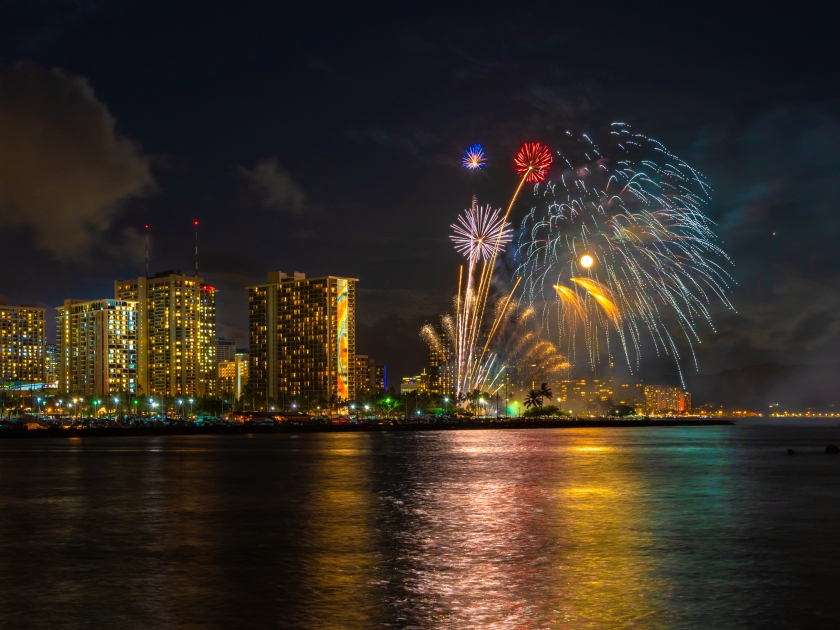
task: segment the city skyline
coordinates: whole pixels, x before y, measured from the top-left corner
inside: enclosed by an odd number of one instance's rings
[[[521,142],[551,138],[567,129],[587,132],[620,119],[657,138],[706,174],[715,192],[709,213],[735,265],[734,313],[714,312],[717,333],[704,335],[698,358],[701,373],[711,373],[767,362],[818,364],[831,361],[840,347],[836,278],[840,262],[830,245],[838,228],[832,208],[833,175],[813,166],[839,160],[837,123],[831,113],[837,85],[813,63],[819,25],[796,17],[798,41],[782,54],[766,35],[744,56],[734,34],[753,27],[787,37],[791,24],[736,11],[722,24],[711,25],[647,8],[609,26],[594,55],[579,55],[584,37],[565,23],[597,18],[595,7],[539,12],[527,8],[511,18],[491,10],[464,18],[482,46],[466,55],[460,27],[420,19],[395,29],[394,16],[372,12],[360,33],[344,33],[336,16],[316,20],[325,29],[299,48],[274,11],[245,7],[229,16],[206,15],[205,28],[181,38],[178,29],[159,33],[159,43],[137,35],[159,23],[188,24],[188,4],[161,6],[154,22],[137,6],[83,10],[72,3],[13,28],[0,52],[3,126],[24,131],[39,123],[52,132],[24,159],[18,135],[4,145],[4,163],[14,164],[15,179],[0,180],[0,244],[12,259],[30,262],[0,282],[0,296],[11,304],[35,303],[52,309],[68,297],[88,300],[104,298],[113,279],[143,275],[147,224],[151,271],[193,268],[193,222],[199,220],[201,272],[218,291],[218,334],[245,345],[248,318],[241,291],[273,269],[305,269],[311,277],[333,273],[359,278],[358,347],[390,365],[395,375],[418,373],[427,353],[417,327],[447,311],[456,288],[458,256],[449,246],[447,228],[475,194],[495,208],[503,205],[516,176],[508,166]],[[485,147],[487,167],[465,175],[460,153],[478,141]],[[347,57],[337,54],[361,36],[392,52],[384,62],[373,45]],[[646,379],[672,373],[672,366],[649,357],[640,367]],[[86,157],[77,162],[85,177],[72,177],[63,167],[76,150]],[[666,99],[654,90],[654,66],[670,79]],[[628,48],[634,50],[629,64],[605,64]],[[37,185],[39,175],[53,178],[49,198]],[[38,155],[63,158],[35,169]],[[279,68],[285,68],[284,81],[265,81]],[[198,90],[183,89],[183,74],[190,75]],[[211,51],[206,58],[185,54],[197,47]],[[332,107],[334,92],[342,92],[345,106]],[[228,42],[229,20],[242,26]],[[58,92],[68,95],[65,108],[51,97]],[[51,342],[56,336],[51,318],[45,323]],[[309,94],[306,105],[287,94]],[[517,227],[527,205],[515,210]],[[301,20],[310,9],[296,7]],[[674,51],[663,59],[662,45]]]

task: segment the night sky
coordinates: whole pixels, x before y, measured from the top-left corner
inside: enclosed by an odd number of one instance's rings
[[[362,9],[349,2],[332,6],[311,3],[58,0],[2,3],[0,26],[0,245],[4,261],[0,298],[55,307],[68,297],[90,299],[113,296],[113,280],[143,274],[143,225],[151,225],[151,271],[193,268],[193,220],[200,220],[200,273],[219,290],[218,333],[247,348],[247,285],[264,282],[268,270],[358,276],[358,351],[389,363],[391,379],[419,371],[427,358],[418,327],[449,308],[461,259],[449,243],[449,226],[475,193],[484,202],[504,206],[517,183],[511,159],[523,141],[550,141],[567,128],[601,134],[616,120],[657,139],[705,174],[715,193],[708,212],[717,223],[738,284],[731,297],[738,314],[715,308],[717,333],[701,328],[700,371],[710,372],[768,361],[817,364],[835,361],[840,347],[840,250],[837,246],[840,179],[840,96],[834,19],[796,5],[781,13],[768,6],[603,3],[454,3]],[[491,165],[478,175],[460,168],[462,150],[474,141],[485,144]],[[643,374],[654,375],[670,368],[653,357],[643,363]],[[516,225],[528,206],[522,203],[514,216]]]

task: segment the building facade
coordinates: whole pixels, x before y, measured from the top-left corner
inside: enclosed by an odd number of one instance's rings
[[[46,359],[45,308],[34,306],[15,306],[0,304],[0,382],[19,382],[40,383],[46,381]]]
[[[419,393],[423,394],[430,393],[430,380],[429,376],[424,369],[420,375],[408,377],[403,377],[400,386],[400,394],[415,393]]]
[[[235,400],[239,400],[243,394],[244,389],[249,380],[249,354],[246,352],[236,352],[232,361],[223,361],[219,363],[218,370],[218,387],[220,394],[233,396]]]
[[[57,387],[59,376],[59,371],[58,352],[56,344],[46,344],[45,349],[45,381],[49,387]]]
[[[452,343],[446,328],[440,324],[435,325],[436,336],[441,343],[430,345],[429,391],[433,394],[440,395],[449,395],[455,391],[455,367],[452,352]]]
[[[135,393],[137,381],[137,302],[104,299],[92,301],[66,300],[63,307],[58,307],[57,326],[58,390],[63,394],[104,397],[112,394]]]
[[[386,392],[388,387],[387,370],[387,365],[378,363],[374,365],[373,386],[374,390],[378,392]]]
[[[678,387],[655,385],[648,385],[644,387],[645,401],[645,413],[650,414],[675,413],[686,413],[692,410],[690,393],[684,391]]]
[[[356,394],[359,395],[364,391],[371,390],[373,382],[373,375],[375,372],[375,360],[371,359],[366,355],[361,355],[357,354],[355,358],[355,374]]]
[[[555,403],[564,411],[584,415],[602,415],[608,413],[611,408],[620,405],[626,405],[640,412],[645,409],[645,395],[643,383],[637,379],[623,380],[614,378],[600,379],[585,379],[567,379],[557,382],[553,389]]]
[[[217,364],[228,361],[234,361],[236,353],[235,340],[218,337],[216,339],[216,362]]]
[[[143,395],[160,396],[211,396],[215,394],[216,369],[216,350],[215,289],[204,283],[202,277],[185,275],[178,271],[168,271],[151,276],[115,282],[115,298],[137,302],[137,341],[138,389]]]
[[[272,400],[284,406],[296,401],[304,409],[317,403],[329,404],[331,400],[348,400],[356,397],[355,312],[355,278],[329,276],[307,279],[303,273],[286,274],[281,272],[271,272],[267,284],[247,287],[249,295],[249,330],[250,380],[255,396],[266,404]]]

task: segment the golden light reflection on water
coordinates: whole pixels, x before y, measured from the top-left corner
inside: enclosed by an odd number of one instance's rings
[[[563,542],[553,563],[552,571],[563,575],[563,586],[554,596],[553,608],[562,614],[560,620],[578,628],[631,627],[644,617],[647,628],[666,610],[668,588],[658,575],[656,555],[648,553],[652,537],[649,506],[652,490],[648,481],[638,473],[634,460],[638,455],[633,451],[612,448],[603,444],[607,437],[598,429],[582,429],[567,433],[560,464],[563,469],[551,477],[555,480],[554,503],[555,529],[562,537]]]
[[[376,509],[369,443],[372,436],[365,434],[327,434],[322,436],[326,447],[313,452],[311,491],[304,503],[306,530],[300,533],[300,544],[305,548],[301,586],[298,596],[306,609],[297,614],[299,628],[365,628],[379,625],[375,570],[379,555],[369,520]]]

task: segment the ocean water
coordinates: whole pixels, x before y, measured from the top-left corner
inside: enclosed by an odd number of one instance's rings
[[[838,628],[840,619],[840,457],[822,454],[827,443],[840,443],[840,425],[784,426],[582,429],[180,437],[0,440],[0,628]]]

